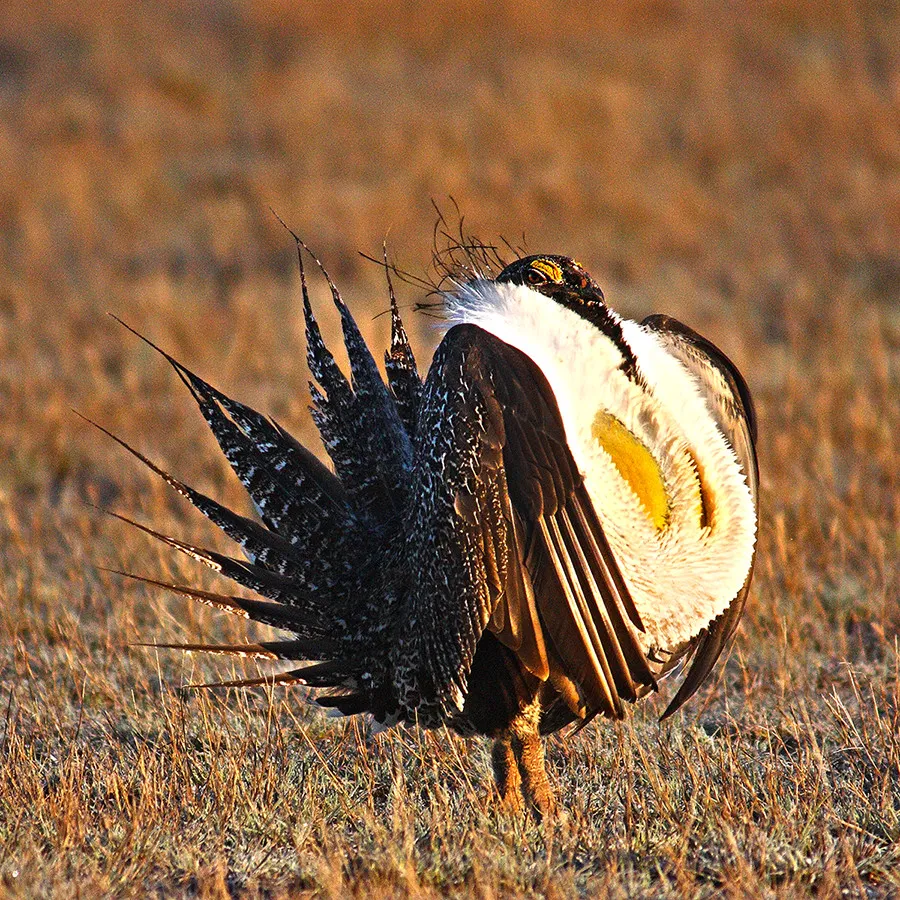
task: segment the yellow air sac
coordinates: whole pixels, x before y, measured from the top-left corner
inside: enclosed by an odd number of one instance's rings
[[[669,500],[659,464],[645,445],[629,431],[619,419],[602,409],[597,413],[592,426],[592,435],[602,449],[608,453],[620,474],[640,501],[657,530],[662,531],[668,524]]]

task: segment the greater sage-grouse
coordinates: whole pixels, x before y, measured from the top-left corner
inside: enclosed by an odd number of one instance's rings
[[[314,419],[335,470],[328,469],[273,420],[228,397],[164,353],[191,393],[259,513],[259,520],[237,514],[174,478],[128,447],[243,548],[246,558],[231,557],[143,529],[265,599],[223,595],[144,579],[216,607],[292,633],[286,640],[240,646],[162,645],[311,664],[275,676],[226,684],[297,683],[316,689],[317,704],[344,715],[369,714],[380,727],[403,723],[492,737],[496,783],[505,805],[545,812],[554,806],[540,736],[599,715],[620,719],[629,703],[656,689],[660,678],[687,660],[686,675],[664,715],[680,707],[706,678],[741,617],[754,562],[757,522],[757,473],[754,412],[746,384],[735,366],[714,345],[674,319],[656,314],[638,323],[621,318],[606,305],[601,290],[582,266],[567,257],[544,255],[517,259],[494,277],[462,279],[442,298],[450,324],[422,380],[392,294],[392,335],[384,382],[352,315],[329,279],[350,363],[349,380],[325,346],[302,279]]]

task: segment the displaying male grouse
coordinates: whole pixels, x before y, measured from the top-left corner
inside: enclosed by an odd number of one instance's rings
[[[494,770],[501,799],[515,809],[527,802],[540,814],[553,808],[540,735],[601,715],[617,719],[680,661],[693,658],[665,716],[681,706],[706,678],[738,623],[747,595],[756,544],[757,484],[754,413],[747,387],[734,365],[712,344],[672,318],[654,315],[639,324],[621,318],[606,305],[600,288],[579,264],[563,256],[532,256],[514,261],[494,279],[476,277],[443,297],[451,324],[422,381],[391,291],[392,335],[384,382],[350,312],[329,280],[352,370],[348,380],[324,344],[302,279],[314,419],[335,470],[328,469],[274,421],[227,397],[164,353],[191,392],[228,460],[254,501],[259,520],[241,516],[178,481],[131,450],[243,548],[245,558],[222,555],[140,527],[259,596],[230,596],[144,579],[214,606],[292,633],[286,640],[239,646],[182,645],[187,649],[313,662],[280,675],[230,684],[295,683],[316,688],[317,703],[346,715],[369,713],[383,727],[406,722],[492,737]]]

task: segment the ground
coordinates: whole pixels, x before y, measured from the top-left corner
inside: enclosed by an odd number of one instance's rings
[[[563,4],[557,0],[347,3],[89,3],[6,1],[0,10],[0,896],[365,896],[885,896],[900,893],[900,255],[900,16],[894,4],[793,0],[729,6],[701,0]],[[745,372],[758,405],[762,514],[755,584],[734,648],[713,679],[674,721],[658,724],[665,697],[649,699],[621,726],[600,722],[549,741],[549,766],[567,817],[549,826],[503,817],[492,798],[487,746],[439,732],[369,735],[364,723],[326,721],[293,690],[179,694],[181,684],[231,674],[224,663],[131,647],[138,640],[242,639],[246,626],[103,571],[112,567],[210,585],[212,578],[94,507],[108,507],[184,537],[226,546],[186,505],[71,412],[71,406],[123,435],[181,477],[238,506],[246,503],[185,390],[165,364],[104,314],[109,310],[150,335],[219,387],[273,415],[312,444],[293,244],[269,209],[306,237],[333,272],[375,346],[385,344],[383,273],[357,253],[379,254],[384,236],[400,266],[425,274],[432,244],[433,200],[484,238],[578,257],[601,282],[611,306],[626,314],[672,313],[720,344]],[[426,361],[439,335],[434,320],[407,312],[417,351]],[[406,284],[400,300],[411,306],[424,292]]]

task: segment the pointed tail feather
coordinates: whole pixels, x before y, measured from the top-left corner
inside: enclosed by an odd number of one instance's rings
[[[333,695],[317,695],[314,701],[315,705],[328,710],[331,715],[336,711],[341,715],[348,716],[372,712],[372,700],[367,694],[359,693],[348,693]]]
[[[137,450],[105,428],[85,417],[81,416],[139,460],[191,503],[211,521],[242,547],[253,563],[271,571],[292,577],[301,589],[308,575],[306,561],[295,547],[284,538],[255,521],[232,511],[206,495],[188,486],[158,466]]]
[[[242,679],[214,682],[189,684],[183,686],[183,690],[201,690],[219,688],[241,688],[288,684],[302,684],[304,683],[291,672],[273,674],[250,679]]]
[[[337,505],[335,499],[341,493],[337,490],[327,493],[321,491],[315,481],[302,471],[295,458],[289,463],[283,452],[278,452],[285,443],[283,439],[279,439],[280,448],[267,439],[262,443],[248,436],[224,414],[218,406],[199,393],[195,393],[195,399],[226,457],[253,501],[265,525],[285,538],[304,554],[316,546],[325,558],[335,559],[348,550],[347,533],[355,530],[349,509]],[[290,464],[294,477],[288,482],[284,471]],[[313,456],[300,458],[309,470]],[[300,456],[291,448],[292,457]]]
[[[294,235],[298,245],[309,254],[325,279],[331,293],[333,302],[340,316],[344,342],[351,368],[352,390],[355,394],[371,394],[376,402],[387,395],[386,387],[383,382],[374,359],[361,333],[355,320],[335,284],[320,260],[300,238]],[[318,332],[318,327],[313,318],[307,290],[301,255],[300,259],[301,281],[304,303],[304,312],[308,313],[307,324],[312,319]],[[383,411],[389,416],[391,411],[387,408]],[[324,389],[328,390],[327,386],[323,384]]]
[[[385,369],[390,390],[397,404],[398,412],[405,428],[411,439],[415,436],[415,425],[423,384],[417,368],[416,361],[399,310],[391,276],[391,270],[387,256],[386,243],[383,247],[383,261],[390,302],[391,324],[391,339],[390,348],[385,354]]]
[[[409,437],[400,419],[396,404],[380,374],[373,356],[354,318],[335,285],[319,260],[312,256],[327,282],[335,305],[340,315],[344,343],[351,369],[352,384],[361,416],[374,428],[366,431],[370,438],[369,445],[374,462],[380,462],[389,472],[398,473],[412,464],[412,449]]]
[[[288,605],[211,592],[187,586],[175,584],[128,572],[105,568],[104,571],[167,590],[188,597],[213,608],[283,630],[290,631],[315,643],[315,649],[327,655],[335,652],[342,646],[332,630],[327,635],[321,627],[310,621],[295,608]]]
[[[278,424],[250,407],[229,397],[198,376],[152,341],[113,315],[115,320],[167,360],[188,388],[205,415],[219,404],[231,417],[255,450],[267,458],[267,463],[286,481],[294,480],[293,485],[286,486],[302,490],[304,496],[324,509],[335,505],[342,513],[347,511],[345,493],[338,480],[319,460]],[[218,438],[216,430],[222,417],[220,413],[215,427],[210,421],[210,426]]]
[[[392,291],[391,300],[392,332],[390,349],[385,354],[385,368],[391,392],[396,402],[399,414],[404,427],[412,439],[416,432],[416,420],[423,385],[417,369],[416,362]]]
[[[307,365],[314,378],[328,395],[328,401],[336,407],[348,409],[353,406],[353,394],[350,385],[324,341],[310,302],[302,259],[302,255],[297,254],[300,261],[301,286],[307,345]]]
[[[267,495],[277,491],[283,504],[294,507],[281,512],[279,518],[286,520],[313,508],[318,515],[337,514],[344,525],[350,516],[345,493],[338,479],[312,454],[279,425],[246,405],[234,400],[216,389],[178,362],[166,356],[193,395],[224,453],[257,505],[265,509],[267,505]],[[258,487],[254,485],[252,469],[269,477]]]
[[[351,539],[356,529],[342,486],[336,477],[282,428],[251,408],[218,391],[136,330],[115,317],[117,321],[164,357],[172,366],[194,398],[230,464],[246,488],[270,531],[286,539],[293,548],[291,573],[300,584],[307,585],[314,581],[318,590],[328,592],[338,589],[347,572],[359,565],[353,551],[360,543]],[[140,459],[258,558],[259,531],[254,525],[172,478],[118,438],[101,428],[107,434]],[[249,528],[249,539],[258,547],[247,546]]]
[[[348,677],[339,661],[330,660],[282,673],[276,673],[251,679],[242,679],[202,684],[193,684],[184,686],[189,689],[250,687],[274,684],[296,684],[315,688],[340,686]]]
[[[276,660],[305,660],[323,658],[327,655],[314,640],[289,640],[279,641],[229,645],[220,644],[136,642],[130,646],[151,648],[178,650],[188,653],[195,652],[244,658]]]
[[[335,285],[319,260],[297,236],[293,235],[298,247],[306,250],[324,275],[341,319],[342,333],[350,364],[352,381],[348,383],[325,344],[311,307],[301,253],[300,258],[301,284],[306,325],[308,366],[321,391],[311,385],[315,422],[340,479],[347,491],[357,516],[380,525],[392,525],[403,506],[412,460],[412,443],[401,418],[396,401],[381,377],[374,359],[353,317]]]
[[[102,512],[136,528],[184,554],[202,563],[214,571],[245,587],[273,600],[283,600],[300,611],[305,596],[299,591],[293,579],[243,560],[238,559],[187,543],[163,534],[113,511],[95,507]]]

